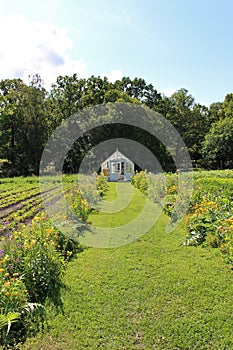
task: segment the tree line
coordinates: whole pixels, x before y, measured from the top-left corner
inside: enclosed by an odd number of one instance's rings
[[[47,141],[57,127],[68,117],[88,107],[110,102],[124,102],[144,105],[159,113],[173,124],[183,139],[189,151],[194,166],[214,169],[233,168],[233,93],[227,94],[223,102],[215,102],[207,107],[196,102],[194,97],[185,89],[181,89],[173,93],[170,98],[158,92],[152,84],[148,84],[144,79],[124,77],[113,83],[106,78],[92,76],[87,79],[81,79],[75,74],[71,76],[59,76],[49,92],[44,88],[42,80],[39,75],[32,76],[30,84],[26,84],[20,79],[8,79],[0,81],[0,171],[2,176],[11,176],[39,174],[40,159]],[[71,172],[77,171],[78,166],[87,151],[96,143],[112,137],[120,137],[131,138],[143,144],[151,150],[159,160],[165,170],[173,170],[174,166],[166,149],[155,139],[141,130],[120,125],[105,126],[100,130],[94,130],[76,142],[68,153],[64,165],[64,172]]]

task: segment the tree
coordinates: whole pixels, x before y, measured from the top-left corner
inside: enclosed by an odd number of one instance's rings
[[[23,83],[21,79],[4,80],[0,82],[0,127],[1,139],[0,143],[1,157],[8,161],[7,175],[21,175],[38,174],[41,155],[49,135],[49,121],[50,117],[49,112],[49,107],[46,96],[47,92],[42,86],[42,82],[40,76],[34,75],[29,86]]]
[[[52,89],[49,96],[52,110],[54,129],[65,119],[69,117],[75,113],[83,107],[81,101],[82,96],[85,89],[86,81],[85,79],[79,79],[75,73],[73,76],[59,76],[56,81],[56,83],[52,85]]]
[[[40,161],[43,150],[51,132],[50,125],[51,114],[48,101],[47,100],[47,92],[42,86],[42,81],[39,75],[33,76],[29,86],[25,86],[23,90],[21,112],[23,116],[23,123],[21,126],[22,141],[21,139],[21,153],[22,155],[21,164],[24,168],[24,172],[28,174],[39,174],[39,169]]]
[[[0,160],[8,160],[8,175],[31,174],[38,174],[41,154],[48,139],[53,132],[61,123],[74,114],[84,112],[87,107],[99,105],[103,106],[109,102],[123,102],[143,105],[161,114],[172,123],[181,136],[187,147],[193,160],[199,161],[204,153],[201,151],[205,137],[210,131],[212,124],[227,118],[233,118],[233,94],[226,95],[224,102],[213,103],[208,109],[204,106],[196,103],[194,97],[185,89],[181,89],[175,92],[170,98],[159,94],[152,84],[148,84],[145,80],[137,77],[133,79],[125,77],[112,83],[106,78],[92,76],[87,79],[80,78],[75,74],[71,76],[59,76],[49,93],[43,87],[41,78],[37,75],[33,76],[29,85],[24,84],[21,79],[4,80],[0,82]],[[99,127],[88,132],[73,145],[72,149],[68,152],[64,167],[72,171],[77,171],[77,157],[79,164],[87,151],[97,143],[112,137],[120,137],[131,138],[141,142],[160,158],[163,165],[170,162],[167,152],[159,142],[140,130],[123,126],[120,120],[118,124]],[[176,145],[177,154],[182,149],[183,141]],[[81,119],[84,124],[89,121]],[[92,118],[97,118],[94,112]],[[112,118],[109,113],[108,118]]]
[[[221,118],[225,117],[224,109],[223,107],[223,103],[221,102],[214,102],[216,103],[212,103],[209,107],[208,117],[209,129],[213,123],[218,121]]]
[[[202,153],[205,160],[210,167],[215,168],[228,168],[226,167],[233,168],[233,160],[232,156],[233,152],[233,118],[227,117],[220,120],[213,124],[209,132],[206,136],[203,145]]]
[[[152,105],[156,104],[161,97],[150,83],[148,86],[143,79],[138,78],[132,79],[125,77],[120,81],[120,79],[114,83],[110,83],[106,77],[102,78],[92,76],[87,79],[78,79],[77,74],[70,77],[58,77],[57,83],[53,85],[50,98],[53,111],[53,119],[58,126],[63,118],[65,119],[89,106],[99,105],[110,102],[122,102]],[[67,171],[73,171],[78,167],[77,162],[80,162],[85,154],[97,141],[101,142],[110,137],[120,137],[126,129],[119,125],[115,124],[110,130],[109,126],[98,128],[86,134],[74,144],[72,148],[67,155],[64,167]]]
[[[169,103],[165,99],[166,105],[163,106],[166,107],[165,114],[166,112],[166,117],[173,125],[179,133],[184,142],[189,150],[192,145],[191,141],[188,134],[189,134],[192,123],[192,109],[195,103],[192,95],[188,94],[188,90],[184,89],[180,89],[171,95]],[[179,143],[175,145],[176,149],[176,154],[179,156],[181,148],[183,147],[181,139],[177,142]],[[182,164],[182,158],[177,162]]]
[[[7,79],[0,82],[0,136],[1,134],[0,142],[1,158],[6,159],[8,163],[7,171],[8,175],[17,175],[21,172],[18,170],[20,161],[19,158],[21,133],[22,121],[22,116],[20,111],[21,101],[22,92],[25,86],[21,79]]]
[[[92,76],[90,78],[86,80],[82,95],[80,100],[82,108],[90,106],[97,105],[104,103],[105,99],[105,95],[106,93],[109,89],[111,85],[106,77],[103,78]]]
[[[202,147],[202,143],[204,140],[205,136],[209,129],[208,116],[208,109],[206,106],[199,104],[195,104],[191,112],[191,117],[190,126],[187,130],[185,135],[185,139],[187,143],[189,152],[194,163],[202,158],[202,153],[201,151]]]
[[[174,93],[170,98],[163,96],[160,102],[156,108],[156,110],[162,114],[166,118],[170,121],[179,133],[183,140],[190,154],[192,160],[195,161],[202,159],[201,148],[201,144],[204,139],[205,135],[209,131],[208,116],[208,108],[200,104],[196,104],[193,96],[189,94],[188,90],[182,88]],[[177,146],[177,153],[181,146],[179,143]]]
[[[118,90],[128,94],[129,96],[142,102],[148,106],[148,107],[152,108],[158,104],[161,98],[161,94],[159,94],[152,84],[147,84],[144,79],[138,78],[137,77],[132,80],[128,77],[123,77],[122,80],[118,80],[114,83],[114,87]]]
[[[222,115],[220,116],[224,117],[228,117],[233,118],[233,93],[231,93],[226,95],[223,103],[222,104],[222,110],[223,108]]]

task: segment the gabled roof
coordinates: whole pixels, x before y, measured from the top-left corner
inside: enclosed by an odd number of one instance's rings
[[[106,159],[103,163],[106,163],[107,161],[116,160],[120,160],[118,161],[124,160],[128,161],[130,163],[134,163],[131,160],[124,155],[117,149],[111,156]]]

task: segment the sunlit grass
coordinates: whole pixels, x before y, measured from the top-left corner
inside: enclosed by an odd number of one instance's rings
[[[120,202],[118,208],[122,208],[123,209],[115,213],[107,213],[94,211],[89,217],[89,222],[94,225],[100,227],[116,227],[124,225],[131,221],[139,215],[143,209],[147,199],[143,197],[139,190],[133,188],[133,196],[128,206],[124,207],[124,203],[122,200],[122,207]],[[109,183],[109,188],[104,199],[108,202],[109,201],[117,200],[118,198],[116,187],[116,183]],[[126,184],[122,183],[119,185],[126,186],[124,185],[132,186],[130,183]],[[126,189],[127,191],[127,186]]]
[[[160,219],[150,231],[138,241],[115,249],[102,249],[88,248],[69,264],[65,279],[67,289],[63,291],[64,314],[56,314],[51,308],[48,331],[28,341],[21,349],[60,350],[77,349],[136,350],[147,349],[170,350],[232,349],[233,310],[232,295],[233,274],[227,265],[222,261],[217,250],[198,247],[185,247],[180,244],[186,234],[185,226],[180,226],[171,234],[166,233],[167,216],[161,215]],[[121,212],[115,214],[116,218],[108,219],[108,215],[102,214],[91,216],[92,220],[99,220],[100,225],[114,225],[121,220],[125,222]],[[141,194],[137,194],[137,200],[132,200],[131,208],[127,215],[134,215],[144,200]],[[112,184],[108,196],[115,191]]]

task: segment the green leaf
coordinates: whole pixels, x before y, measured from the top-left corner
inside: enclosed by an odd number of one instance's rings
[[[18,321],[19,316],[20,318],[20,313],[16,312],[10,312],[6,315],[2,314],[0,314],[0,329],[1,329],[6,326],[7,326],[7,331],[6,335],[8,335],[11,327],[11,324]]]

